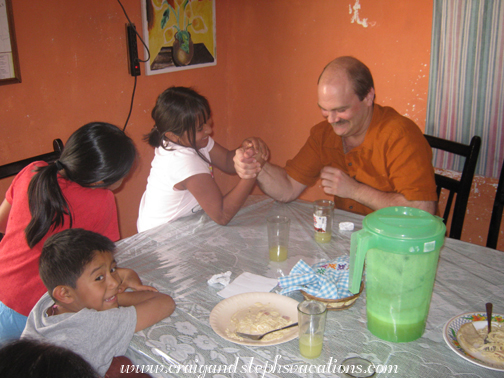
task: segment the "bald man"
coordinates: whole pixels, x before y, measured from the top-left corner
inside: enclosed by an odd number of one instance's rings
[[[436,212],[437,198],[431,148],[416,124],[389,107],[383,107],[374,103],[375,93],[373,79],[369,69],[357,59],[345,56],[335,59],[325,67],[318,80],[318,105],[325,120],[312,128],[308,140],[296,156],[288,161],[285,168],[267,162],[261,169],[242,149],[237,151],[234,160],[236,171],[241,177],[252,177],[256,175],[260,188],[267,194],[278,201],[287,202],[294,200],[309,186],[313,186],[320,177],[325,194],[334,195],[336,208],[365,215],[381,208],[392,206],[407,206],[422,209],[432,214]]]

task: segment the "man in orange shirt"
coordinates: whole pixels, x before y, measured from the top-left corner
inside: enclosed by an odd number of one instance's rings
[[[314,126],[306,143],[294,158],[288,161],[285,168],[267,162],[260,170],[252,158],[248,158],[243,149],[237,150],[234,160],[237,173],[243,178],[256,176],[260,188],[271,197],[282,202],[288,202],[297,198],[307,186],[314,185],[319,177],[325,193],[333,195],[337,208],[365,215],[377,209],[392,206],[406,206],[419,208],[435,215],[437,199],[431,148],[416,124],[391,108],[374,104],[375,91],[371,73],[363,63],[352,57],[341,57],[332,61],[324,69],[318,81],[318,106],[326,120]]]

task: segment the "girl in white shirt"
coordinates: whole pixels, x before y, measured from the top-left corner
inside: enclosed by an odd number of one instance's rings
[[[171,87],[163,92],[158,98],[152,113],[155,125],[145,139],[151,146],[155,147],[155,156],[152,162],[146,190],[141,199],[137,227],[140,232],[194,213],[202,209],[218,224],[225,225],[230,221],[242,206],[255,183],[256,179],[241,179],[231,191],[223,196],[213,177],[213,166],[228,174],[236,174],[233,159],[236,150],[230,151],[217,143],[210,137],[213,123],[209,104],[206,98],[190,88],[182,87]],[[258,138],[247,138],[241,146],[250,155],[255,155],[257,172],[269,156],[269,151],[263,141]]]

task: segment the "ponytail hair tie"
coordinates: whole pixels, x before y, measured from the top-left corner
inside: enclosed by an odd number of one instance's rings
[[[55,163],[55,165],[58,171],[63,170],[64,168],[63,164],[58,160],[56,160]]]

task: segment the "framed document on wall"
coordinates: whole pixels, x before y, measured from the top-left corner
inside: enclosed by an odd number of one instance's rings
[[[17,49],[14,27],[12,8],[11,0],[0,0],[0,85],[20,83],[21,79]]]

